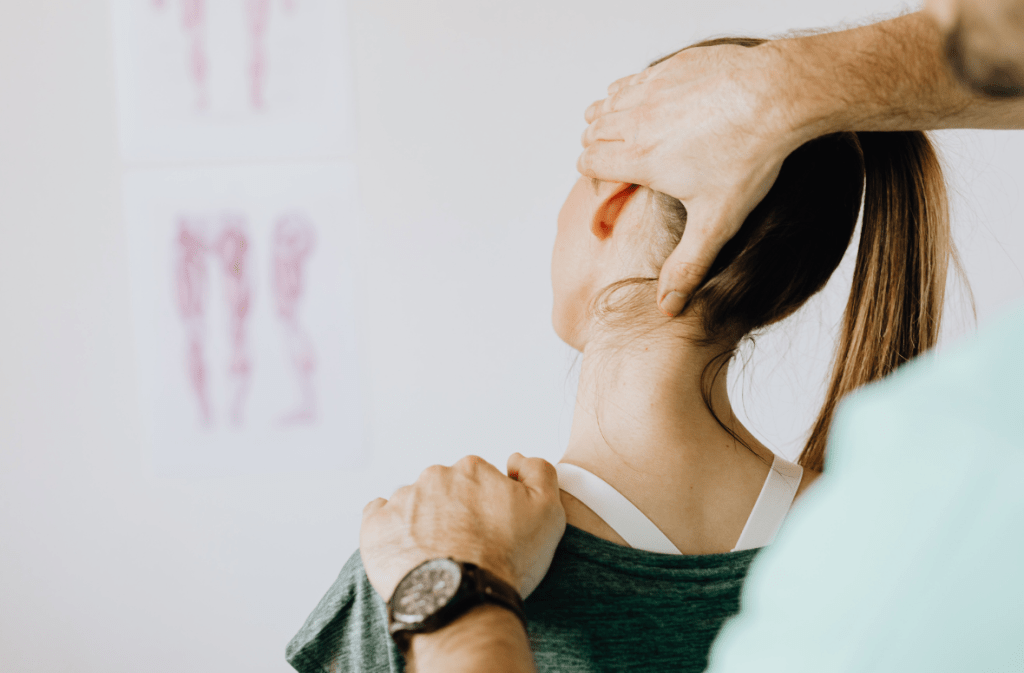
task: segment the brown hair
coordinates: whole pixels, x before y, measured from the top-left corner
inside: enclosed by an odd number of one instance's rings
[[[851,242],[863,201],[863,221],[852,286],[825,400],[798,461],[804,468],[823,470],[828,431],[838,402],[850,391],[882,377],[934,345],[938,337],[949,261],[959,267],[951,237],[946,193],[939,159],[925,133],[915,132],[846,132],[823,136],[804,144],[787,157],[771,190],[747,217],[737,235],[724,246],[689,304],[700,321],[707,341],[733,343],[751,332],[788,317],[826,285]],[[686,223],[686,210],[680,201],[662,193],[651,192],[671,249],[679,241]],[[731,44],[753,48],[765,41],[749,38],[723,38],[699,43],[689,48]],[[627,285],[656,283],[656,279],[638,278],[613,283],[598,300]],[[710,383],[705,382],[704,399],[710,410]],[[734,353],[724,353],[721,365]]]

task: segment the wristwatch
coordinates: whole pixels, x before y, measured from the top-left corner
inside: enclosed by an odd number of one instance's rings
[[[433,632],[446,625],[472,607],[487,602],[502,606],[514,612],[526,627],[525,611],[522,599],[514,588],[494,574],[473,564],[448,558],[436,558],[425,562],[413,569],[401,580],[388,603],[389,631],[400,652],[405,653],[414,634]]]

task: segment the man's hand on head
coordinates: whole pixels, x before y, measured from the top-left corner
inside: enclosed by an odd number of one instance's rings
[[[425,469],[415,483],[398,489],[389,500],[378,498],[364,507],[360,539],[360,550],[363,564],[370,582],[385,601],[390,598],[401,579],[416,566],[430,558],[449,557],[478,564],[505,579],[525,598],[536,588],[546,573],[565,528],[565,514],[561,504],[556,471],[550,463],[538,458],[527,458],[517,453],[509,458],[507,476],[479,457],[467,456],[450,467],[435,465]]]
[[[672,316],[680,312],[724,245],[739,229],[749,212],[762,200],[776,180],[784,158],[806,140],[795,127],[792,111],[780,100],[791,65],[770,42],[754,48],[726,45],[686,49],[638,74],[612,83],[608,97],[589,106],[585,116],[589,125],[581,139],[585,149],[577,162],[581,174],[604,180],[640,184],[679,199],[687,209],[687,222],[681,242],[662,267],[657,298],[663,312]]]

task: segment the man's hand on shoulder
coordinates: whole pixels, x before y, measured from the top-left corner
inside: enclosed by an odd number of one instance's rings
[[[550,463],[538,458],[527,458],[517,453],[509,458],[507,475],[477,456],[467,456],[450,467],[435,465],[425,469],[415,483],[398,489],[389,500],[378,498],[364,508],[360,539],[362,561],[370,582],[385,601],[390,598],[401,579],[417,565],[430,558],[449,557],[474,563],[493,572],[510,583],[524,598],[536,588],[546,573],[565,528],[565,514],[561,504],[556,471]]]

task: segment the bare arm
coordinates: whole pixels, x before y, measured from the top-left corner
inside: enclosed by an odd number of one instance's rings
[[[536,671],[526,633],[517,617],[511,612],[498,606],[482,605],[473,609],[441,630],[428,634],[417,635],[412,639],[410,651],[406,659],[410,673],[430,673],[434,672],[463,673],[478,672],[499,673],[532,673]]]
[[[722,246],[735,234],[748,214],[770,189],[786,156],[806,141],[830,132],[1024,127],[1024,103],[1019,99],[990,99],[962,87],[945,60],[945,33],[927,15],[917,13],[850,30],[774,41],[755,48],[720,46],[685,50],[649,69],[611,84],[608,98],[590,105],[586,113],[588,123],[578,167],[582,174],[605,180],[642,184],[680,199],[689,213],[682,241],[661,269],[658,298],[663,313],[677,315],[702,279]]]
[[[846,31],[780,41],[774,45],[800,70],[801,85],[794,95],[803,97],[794,105],[796,125],[802,138],[808,139],[834,131],[885,131],[963,128],[1003,129],[1024,129],[1024,100],[1017,98],[993,98],[966,88],[957,78],[946,57],[945,32],[928,16],[919,12],[887,21]]]

